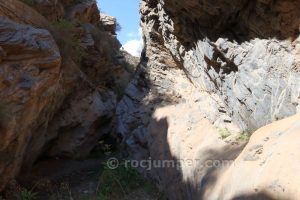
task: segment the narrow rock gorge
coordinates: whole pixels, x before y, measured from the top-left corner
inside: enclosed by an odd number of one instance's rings
[[[144,48],[140,60],[123,51],[116,35],[117,27],[116,19],[99,11],[95,0],[0,0],[0,191],[5,190],[11,182],[30,170],[40,159],[53,158],[82,159],[88,157],[102,138],[112,134],[116,139],[122,155],[133,160],[148,162],[148,167],[138,166],[140,174],[155,182],[160,191],[170,200],[196,199],[213,200],[262,199],[298,199],[300,195],[299,185],[299,168],[300,110],[300,2],[296,0],[184,0],[142,0],[140,4],[141,25],[143,32]],[[168,166],[154,166],[152,161],[166,161]]]

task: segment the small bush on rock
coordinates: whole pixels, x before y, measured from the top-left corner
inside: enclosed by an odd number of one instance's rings
[[[28,190],[24,188],[20,190],[20,192],[16,194],[16,196],[17,200],[33,200],[37,199],[37,195],[39,194]]]
[[[109,33],[103,30],[97,28],[92,31],[92,35],[94,40],[95,40],[95,46],[98,51],[103,55],[104,55],[105,59],[111,62],[113,61],[116,54],[117,54],[116,50],[113,45],[115,42],[115,41]]]
[[[144,191],[145,195],[153,194],[158,191],[152,182],[146,180],[133,168],[122,163],[115,169],[110,169],[107,164],[104,165],[104,169],[100,177],[99,186],[98,197],[102,200],[106,200],[110,199],[115,198],[125,197],[133,191],[140,188]]]
[[[218,129],[218,133],[219,133],[221,139],[223,140],[230,136],[231,134],[231,132],[226,128],[221,128],[223,129]]]
[[[134,74],[134,73],[136,70],[136,66],[133,65],[127,62],[123,62],[122,65],[123,68],[128,72],[132,74]]]
[[[72,58],[72,60],[78,63],[80,63],[86,54],[84,47],[82,46],[80,36],[78,31],[74,23],[66,20],[64,19],[59,19],[59,20],[52,23],[50,27],[50,30],[60,49],[61,53],[64,57],[68,57]]]
[[[250,138],[251,134],[249,132],[245,131],[243,132],[241,132],[237,139],[238,141],[243,142],[248,142]]]

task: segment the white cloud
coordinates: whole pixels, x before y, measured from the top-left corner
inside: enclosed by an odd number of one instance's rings
[[[133,39],[126,42],[123,46],[124,50],[131,54],[131,55],[135,56],[140,57],[142,51],[144,46],[142,36],[142,30],[140,27],[137,34],[136,34],[138,37],[137,39]],[[133,35],[134,35],[134,34],[130,33]]]
[[[141,39],[138,40],[136,39],[132,40],[130,40],[126,42],[123,46],[124,50],[131,54],[132,55],[138,57],[140,57],[140,55],[143,49],[143,40]]]

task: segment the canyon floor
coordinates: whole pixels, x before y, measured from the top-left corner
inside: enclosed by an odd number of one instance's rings
[[[117,178],[122,178],[123,183],[136,184],[133,188],[122,188],[122,186],[117,184],[120,188],[115,188],[114,183],[101,182],[104,174],[106,173],[105,164],[108,157],[106,156],[100,156],[96,153],[88,158],[83,160],[55,159],[44,159],[37,164],[25,175],[21,177],[18,181],[22,184],[22,188],[29,188],[28,190],[37,195],[35,199],[64,200],[118,200],[116,199],[125,200],[138,200],[142,199],[147,200],[164,200],[163,195],[158,190],[153,183],[143,178],[142,176],[138,175],[126,178],[122,177],[114,177]],[[111,194],[104,195],[100,188],[100,184],[105,184],[108,190],[114,190]],[[111,179],[115,179],[112,176]]]

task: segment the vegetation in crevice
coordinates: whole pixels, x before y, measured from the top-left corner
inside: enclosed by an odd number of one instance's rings
[[[27,188],[22,188],[16,195],[16,200],[36,200],[38,195],[38,193],[34,192],[31,191],[26,189]]]
[[[239,132],[235,138],[234,137],[235,142],[241,143],[248,142],[251,136],[251,133],[248,131],[241,131],[243,132]],[[229,137],[233,135],[236,135],[231,132],[231,131],[226,128],[218,128],[217,131],[218,129],[219,138],[223,140],[224,140]]]
[[[251,134],[249,132],[245,131],[242,132],[238,134],[240,135],[237,137],[237,141],[242,142],[248,142],[251,136]]]
[[[99,190],[97,190],[97,196],[102,200],[118,199],[123,198],[125,199],[129,195],[133,192],[138,190],[142,192],[145,197],[150,196],[156,196],[156,198],[160,200],[164,199],[164,198],[152,182],[146,179],[139,174],[136,169],[132,167],[125,164],[125,162],[121,162],[116,169],[111,169],[105,162],[103,170],[100,176],[99,183]]]
[[[52,23],[49,28],[58,46],[63,57],[67,57],[72,59],[74,61],[79,64],[86,55],[87,55],[85,49],[82,44],[81,41],[80,32],[77,27],[76,22],[72,22],[65,19],[59,19],[56,21],[52,22]]]
[[[117,51],[118,49],[113,47],[116,42],[115,39],[107,32],[103,30],[100,28],[96,28],[94,29],[93,30],[91,34],[95,42],[95,46],[96,50],[100,52],[103,57],[104,58],[108,60],[109,62],[113,62],[118,52]]]
[[[231,135],[231,132],[226,128],[220,128],[219,127],[218,132],[220,136],[220,139],[224,140],[225,139]]]
[[[135,70],[136,70],[136,66],[135,66],[132,64],[126,61],[127,62],[123,62],[122,64],[122,67],[128,72],[132,74],[134,74]]]

